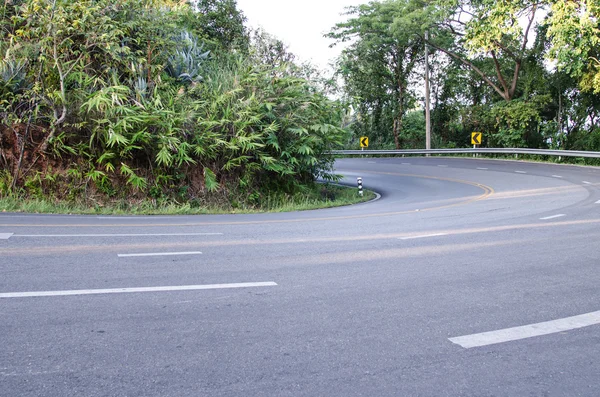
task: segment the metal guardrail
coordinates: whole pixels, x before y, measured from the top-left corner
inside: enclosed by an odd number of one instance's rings
[[[416,155],[439,154],[514,154],[553,156],[574,157],[600,158],[600,152],[590,151],[551,150],[545,149],[500,148],[465,148],[463,149],[432,149],[428,150],[424,149],[408,150],[333,150],[328,153],[335,155]]]

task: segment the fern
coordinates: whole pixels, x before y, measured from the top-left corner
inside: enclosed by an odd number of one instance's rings
[[[206,167],[204,167],[204,180],[206,189],[210,192],[218,191],[219,185],[216,179],[216,176],[213,171]]]

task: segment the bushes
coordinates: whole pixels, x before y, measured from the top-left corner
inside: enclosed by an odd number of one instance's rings
[[[92,194],[97,201],[118,196],[197,202],[212,194],[228,200],[237,195],[255,200],[272,190],[293,193],[316,178],[335,179],[330,173],[333,159],[324,153],[340,145],[344,138],[340,105],[326,98],[310,81],[293,76],[287,64],[278,73],[240,51],[228,51],[211,43],[216,52],[209,53],[198,38],[206,36],[199,28],[192,9],[166,0],[125,1],[116,5],[106,0],[86,0],[60,3],[60,10],[47,0],[28,0],[17,10],[6,41],[0,92],[5,132],[16,138],[0,140],[1,149],[12,154],[3,158],[18,187],[30,186],[19,191],[29,196],[54,195],[64,200],[60,187],[50,190],[30,181],[46,181],[52,164],[54,184],[69,187],[78,178],[87,188],[76,197]],[[18,166],[19,153],[24,153],[22,165]],[[69,171],[74,178],[63,178]]]

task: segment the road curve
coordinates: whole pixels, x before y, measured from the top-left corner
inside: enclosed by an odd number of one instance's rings
[[[443,396],[600,396],[600,260],[600,169],[513,161],[431,157],[427,158],[362,158],[338,160],[336,168],[352,186],[360,176],[365,187],[381,193],[380,200],[348,207],[292,213],[202,216],[136,217],[0,214],[0,396]]]

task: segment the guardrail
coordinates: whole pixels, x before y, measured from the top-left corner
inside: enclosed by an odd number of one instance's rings
[[[541,149],[502,148],[465,148],[463,149],[432,149],[428,150],[424,149],[406,150],[333,150],[328,153],[335,155],[416,155],[439,154],[509,154],[520,155],[518,154],[551,156],[574,157],[600,158],[600,152],[588,151],[555,150]]]

